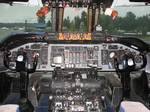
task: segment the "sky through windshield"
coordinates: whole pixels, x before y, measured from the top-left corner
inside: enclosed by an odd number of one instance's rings
[[[16,4],[12,6],[11,6],[7,4],[0,4],[0,13],[1,17],[0,18],[0,22],[3,23],[24,22],[26,19],[30,23],[38,22],[37,21],[36,13],[39,8],[40,8],[40,4],[36,4],[39,3],[41,3],[34,0],[36,2],[33,2],[33,0],[30,0],[30,6],[28,5],[24,5]],[[141,6],[135,6],[132,4],[137,4],[139,3],[134,3],[130,4],[128,0],[115,0],[112,6],[119,11],[119,16],[125,16],[127,12],[132,11],[137,16],[141,16],[149,14],[150,10],[150,6],[145,6],[147,7]],[[86,9],[65,8],[65,19],[68,15],[70,18],[71,19],[73,19],[74,16],[80,15],[83,10],[86,11]],[[50,13],[47,17],[47,20],[51,19],[50,18]],[[72,12],[74,12],[74,15],[72,15]],[[32,3],[32,7],[31,5]]]

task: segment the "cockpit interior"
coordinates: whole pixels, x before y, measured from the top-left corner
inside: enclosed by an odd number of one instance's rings
[[[9,112],[134,112],[150,112],[150,45],[146,42],[140,39],[133,37],[128,37],[112,35],[100,30],[102,28],[96,27],[101,9],[105,10],[111,7],[113,0],[41,0],[42,6],[44,7],[37,12],[37,16],[41,17],[51,9],[52,13],[52,32],[31,32],[15,33],[8,36],[0,42],[0,112],[7,112],[8,106],[12,106]],[[62,21],[64,10],[63,4],[68,4],[73,7],[79,6],[80,7],[87,7],[88,11],[88,32],[62,32],[63,21]],[[13,5],[14,0],[0,0],[1,3]],[[130,2],[143,2],[148,5],[150,2],[149,0],[130,0]],[[110,16],[114,17],[118,16],[116,11],[112,11]],[[15,0],[15,2],[26,2],[29,0]],[[18,108],[14,111],[13,108]],[[136,109],[140,107],[140,110]]]

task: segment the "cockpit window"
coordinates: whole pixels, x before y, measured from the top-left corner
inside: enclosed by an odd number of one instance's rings
[[[129,109],[135,110],[138,107],[146,110],[139,110],[142,112],[147,112],[150,107],[150,59],[150,3],[131,3],[128,1],[139,1],[137,0],[54,0],[31,0],[27,3],[8,2],[1,4],[4,0],[0,0],[0,97],[0,112],[2,107],[1,104],[17,104],[15,107],[24,112],[76,112],[110,112]],[[7,105],[3,108],[7,110]],[[13,0],[6,0],[7,1],[15,1]],[[132,103],[135,106],[131,106]]]
[[[132,36],[139,37],[143,39],[149,39],[150,35],[150,27],[148,23],[150,23],[150,8],[149,3],[146,7],[144,3],[129,3],[129,1],[125,1],[115,0],[112,5],[112,8],[118,11],[118,15],[119,16],[114,19],[110,16],[105,15],[105,12],[101,9],[100,13],[101,13],[97,23],[98,24],[102,27],[102,30],[109,34],[115,35],[119,35]],[[0,38],[3,38],[13,33],[24,32],[40,32],[38,31],[47,32],[52,32],[54,31],[53,26],[54,20],[52,16],[52,10],[50,9],[49,13],[46,15],[42,17],[38,17],[36,14],[39,9],[40,9],[41,5],[36,5],[31,6],[28,4],[15,3],[11,5],[7,4],[0,4],[0,34]],[[80,7],[82,8],[74,7],[70,7],[66,5],[64,11],[63,17],[61,23],[63,25],[62,30],[64,32],[87,32],[89,31],[88,27],[89,23],[90,25],[88,16],[89,12],[88,13],[87,7]],[[96,27],[95,29],[92,30],[96,30]]]

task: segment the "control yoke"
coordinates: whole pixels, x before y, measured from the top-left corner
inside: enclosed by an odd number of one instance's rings
[[[16,62],[16,66],[11,67],[10,65],[11,57],[11,52],[7,51],[5,51],[4,54],[4,63],[5,67],[13,71],[19,72],[23,71],[29,73],[31,73],[35,72],[37,66],[38,60],[38,56],[40,55],[36,54],[38,53],[34,54],[33,59],[33,64],[32,68],[28,68],[28,59],[27,55],[25,51],[18,51],[17,53]]]

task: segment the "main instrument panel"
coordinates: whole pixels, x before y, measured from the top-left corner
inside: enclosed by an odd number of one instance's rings
[[[16,59],[16,52],[21,49],[27,52],[28,61],[28,65],[29,69],[32,65],[32,64],[34,53],[38,53],[39,55],[39,59],[38,63],[37,70],[47,71],[51,71],[54,70],[55,67],[68,68],[89,68],[94,67],[102,71],[115,71],[114,64],[114,60],[113,56],[115,55],[118,59],[126,52],[132,52],[133,55],[134,53],[135,61],[136,65],[140,65],[139,66],[143,63],[141,58],[142,58],[139,54],[141,53],[133,48],[117,43],[112,43],[92,44],[57,44],[37,43],[29,43],[16,48],[15,48],[11,50],[11,64],[14,64]]]
[[[51,47],[50,45],[51,51],[51,55],[50,53],[51,59],[51,64],[57,64],[61,63],[61,66],[65,68],[87,68],[89,66],[96,65],[94,66],[99,67],[99,46],[95,45],[94,46],[92,45],[71,45],[73,46],[67,45],[52,45]],[[56,61],[55,59],[56,57]],[[61,62],[58,62],[59,61]]]

